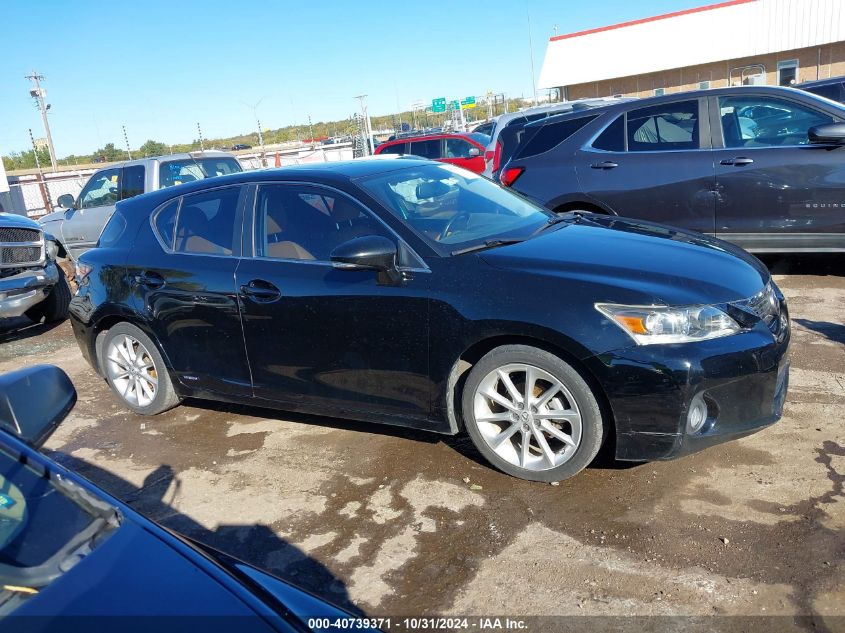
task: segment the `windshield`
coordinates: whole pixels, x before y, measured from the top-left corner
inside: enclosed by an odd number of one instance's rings
[[[94,546],[93,541],[112,529],[114,512],[108,505],[98,509],[85,492],[78,490],[70,483],[55,483],[53,479],[25,464],[0,448],[0,617],[14,611],[22,602],[36,594],[71,566],[66,564],[78,550]]]
[[[475,245],[498,239],[520,239],[529,237],[535,230],[548,222],[552,214],[478,175],[448,164],[431,164],[398,170],[357,180],[357,184],[376,199],[393,214],[404,222],[439,253],[444,255]]]
[[[242,171],[240,163],[232,157],[221,157],[219,158],[205,158],[173,160],[161,163],[159,174],[159,188],[164,188],[211,177],[237,173]]]

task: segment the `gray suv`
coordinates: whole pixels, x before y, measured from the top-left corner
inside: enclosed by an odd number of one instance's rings
[[[205,151],[170,155],[130,161],[102,169],[94,173],[84,186],[77,199],[68,194],[59,197],[58,204],[63,209],[45,216],[40,220],[43,229],[55,237],[59,244],[59,256],[76,260],[82,253],[95,246],[118,201],[130,198],[140,194],[209,177],[219,176],[242,171],[241,165],[233,155],[218,151]]]

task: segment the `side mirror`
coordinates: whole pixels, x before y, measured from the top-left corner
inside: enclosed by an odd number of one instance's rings
[[[70,194],[63,194],[58,197],[57,201],[57,205],[62,208],[67,209],[72,209],[75,205],[75,201],[74,197]]]
[[[382,236],[370,235],[353,239],[339,245],[330,253],[330,259],[337,268],[352,270],[373,270],[385,273],[391,282],[398,282],[402,278],[397,265],[397,245],[392,241]]]
[[[67,374],[58,367],[51,365],[37,365],[31,367],[6,373],[0,376],[0,426],[21,438],[37,448],[42,446],[73,407],[76,401],[76,391]]]
[[[469,150],[468,155],[468,157],[472,158],[477,157],[481,155],[481,151],[479,148],[473,147]]]
[[[845,143],[845,123],[833,123],[829,124],[825,124],[812,127],[808,130],[808,136],[810,143],[819,144],[841,144]]]

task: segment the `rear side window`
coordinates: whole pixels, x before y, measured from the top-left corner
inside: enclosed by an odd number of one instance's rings
[[[826,98],[836,101],[842,101],[842,93],[845,88],[845,84],[832,84],[830,85],[823,85],[806,88],[807,91]]]
[[[592,145],[593,148],[613,152],[624,152],[625,146],[624,115],[619,115],[596,139]]]
[[[407,143],[396,143],[398,144],[388,145],[381,149],[379,153],[382,154],[403,154],[407,153]]]
[[[142,164],[123,168],[123,176],[121,184],[121,200],[128,199],[144,193],[145,168]]]
[[[174,250],[175,230],[180,198],[171,201],[157,211],[153,217],[153,223],[154,229],[160,240],[167,250]]]
[[[517,158],[523,158],[537,155],[550,150],[563,142],[596,118],[596,115],[562,120],[548,123],[539,127],[531,138],[518,151]]]
[[[410,152],[411,154],[431,159],[436,159],[441,158],[441,139],[430,139],[432,140],[416,141],[410,143],[411,147]]]
[[[127,226],[127,222],[120,210],[114,212],[102,232],[97,244],[98,247],[107,247],[114,246],[123,234]]]
[[[699,149],[698,100],[690,100],[682,102],[659,105],[630,111],[627,116],[628,151],[659,151],[685,149]]]
[[[240,188],[232,187],[184,196],[177,217],[174,247],[175,252],[209,255],[232,255],[234,240],[234,227]]]

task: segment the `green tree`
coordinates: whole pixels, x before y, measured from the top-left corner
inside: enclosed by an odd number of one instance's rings
[[[139,149],[142,154],[146,157],[151,156],[158,156],[167,153],[167,146],[163,143],[152,140],[147,140]]]

